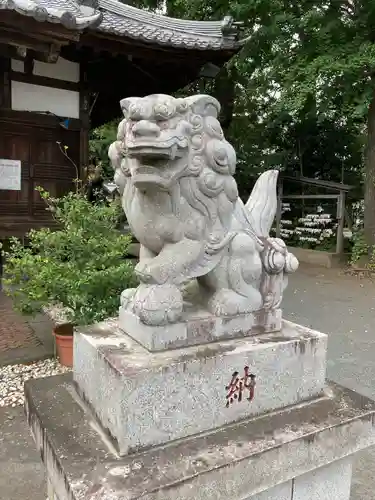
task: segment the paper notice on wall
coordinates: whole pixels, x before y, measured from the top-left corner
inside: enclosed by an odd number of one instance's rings
[[[21,161],[19,160],[0,159],[0,190],[12,190],[21,191]]]

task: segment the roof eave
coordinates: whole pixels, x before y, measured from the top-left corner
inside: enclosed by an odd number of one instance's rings
[[[41,23],[46,22],[57,25],[58,24],[69,30],[78,34],[85,31],[96,32],[109,36],[113,35],[119,38],[138,40],[143,43],[185,50],[212,51],[225,51],[236,52],[243,46],[237,41],[240,33],[240,23],[236,23],[230,16],[226,16],[222,21],[196,21],[173,18],[134,7],[116,0],[97,0],[93,3],[88,4],[85,0],[73,0],[74,8],[69,4],[61,0],[60,5],[55,3],[51,6],[43,0],[0,0],[0,10],[12,11],[20,15],[31,18]]]

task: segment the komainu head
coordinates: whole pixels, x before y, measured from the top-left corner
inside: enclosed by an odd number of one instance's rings
[[[220,106],[217,100],[207,95],[197,95],[185,98],[175,98],[160,93],[141,98],[133,97],[122,100],[121,105],[125,118],[119,125],[117,142],[111,148],[109,154],[114,166],[121,169],[123,174],[131,177],[135,187],[144,191],[159,189],[170,190],[183,179],[195,178],[200,190],[204,195],[213,198],[224,192],[231,203],[235,202],[238,196],[236,183],[233,178],[236,164],[236,155],[232,146],[226,141],[218,119]]]

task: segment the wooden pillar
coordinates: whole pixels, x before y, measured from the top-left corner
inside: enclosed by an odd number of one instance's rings
[[[11,109],[11,83],[10,79],[11,59],[4,57],[0,57],[0,109]]]
[[[81,123],[80,130],[80,175],[82,179],[82,177],[84,168],[88,167],[89,157],[89,139],[90,121],[89,110],[90,106],[89,101],[89,88],[87,76],[87,70],[85,62],[80,62],[80,119]]]
[[[338,221],[337,234],[336,253],[341,255],[344,251],[344,237],[345,211],[345,192],[341,190],[337,200],[337,217]]]

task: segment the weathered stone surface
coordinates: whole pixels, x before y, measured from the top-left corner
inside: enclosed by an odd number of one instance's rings
[[[138,289],[124,290],[121,297],[121,307],[137,315],[142,323],[154,326],[173,324],[181,320],[184,300],[183,286],[197,279],[201,304],[213,315],[220,317],[248,314],[260,310],[268,311],[279,309],[288,274],[297,270],[298,261],[287,249],[285,244],[280,238],[271,238],[269,233],[276,213],[277,201],[276,191],[278,170],[271,170],[262,174],[257,181],[246,205],[240,200],[234,176],[236,165],[236,152],[225,138],[219,121],[220,103],[209,95],[195,95],[180,99],[160,93],[143,97],[132,97],[121,100],[121,106],[125,119],[119,124],[117,139],[109,148],[109,154],[115,173],[115,180],[122,198],[122,205],[132,232],[140,244],[139,262],[135,269],[141,282]]]
[[[321,394],[325,385],[326,347],[326,335],[286,322],[281,332],[261,335],[252,338],[229,340],[193,347],[151,353],[119,330],[116,321],[99,324],[75,335],[74,378],[80,392],[93,409],[104,428],[108,429],[115,441],[121,454],[144,447],[160,444],[212,429],[251,416],[293,404]],[[244,388],[241,402],[235,399],[239,391],[233,395],[233,403],[226,407],[233,372],[238,371],[238,377],[244,377],[245,366],[257,377],[253,401],[247,401],[251,390]],[[252,379],[248,376],[246,382],[250,383]]]
[[[298,484],[298,477],[343,459],[375,443],[374,423],[375,403],[348,390],[331,384],[324,397],[312,401],[215,430],[196,437],[182,440],[141,453],[119,458],[103,435],[96,432],[97,426],[92,417],[72,394],[71,380],[69,375],[29,381],[25,386],[27,416],[33,435],[46,466],[48,476],[60,500],[161,500],[229,500],[241,500],[256,495],[294,479],[297,487],[306,492],[306,477]],[[347,500],[332,494],[331,499]],[[302,500],[318,500],[307,496]],[[328,490],[333,485],[325,483]],[[347,472],[345,464],[342,472]],[[337,475],[332,475],[336,483]],[[345,475],[343,482],[348,483]]]
[[[348,457],[329,464],[297,477],[292,480],[274,487],[263,492],[247,498],[246,500],[350,500],[352,469],[352,457]]]
[[[156,351],[171,349],[209,343],[224,339],[247,337],[263,333],[267,333],[280,331],[282,327],[282,309],[276,309],[254,313],[243,314],[232,317],[221,317],[215,316],[204,310],[196,308],[186,309],[180,321],[162,326],[154,326],[143,323],[138,316],[128,309],[120,307],[118,324],[120,329],[149,350]]]
[[[297,478],[293,482],[293,495],[292,500],[350,500],[352,469],[352,459],[349,457],[310,472]]]
[[[287,482],[276,486],[261,493],[251,496],[245,500],[293,500],[292,496],[293,492],[292,487],[293,489],[293,481],[289,481]]]

